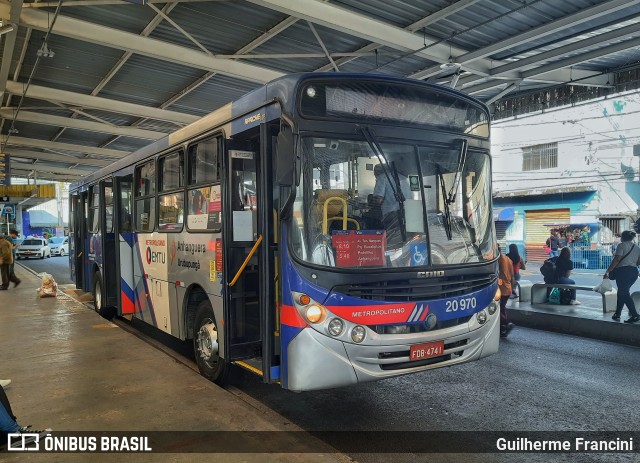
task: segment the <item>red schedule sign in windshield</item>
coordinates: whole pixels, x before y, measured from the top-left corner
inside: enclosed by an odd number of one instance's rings
[[[386,241],[386,232],[375,230],[348,230],[344,231],[332,231],[332,244],[336,252],[336,262],[337,266],[344,267],[374,266],[384,265],[385,261]]]

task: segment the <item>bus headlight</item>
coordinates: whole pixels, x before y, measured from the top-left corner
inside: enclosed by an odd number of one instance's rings
[[[488,309],[489,314],[492,315],[496,312],[499,306],[499,304],[495,301],[494,301],[489,304]]]
[[[325,312],[324,307],[318,304],[312,304],[306,308],[305,316],[307,320],[311,323],[318,323],[323,321],[325,317]]]
[[[358,326],[354,327],[351,332],[351,336],[352,340],[356,343],[361,343],[365,338],[366,332],[364,327],[358,325]]]
[[[424,323],[427,330],[432,330],[430,329],[436,328],[435,327],[437,323],[437,316],[433,313],[432,313],[428,315],[427,316]]]
[[[487,320],[487,314],[485,310],[482,310],[476,314],[476,317],[479,324],[483,325]]]
[[[344,329],[344,323],[341,319],[337,318],[333,318],[329,323],[328,326],[328,330],[331,335],[335,337],[339,336],[341,335]]]
[[[321,323],[325,320],[327,312],[326,308],[321,304],[311,298],[311,297],[304,293],[292,292],[293,302],[300,316],[305,319],[308,323],[313,324]]]

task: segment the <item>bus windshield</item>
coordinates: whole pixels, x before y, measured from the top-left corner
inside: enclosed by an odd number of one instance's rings
[[[341,139],[317,137],[302,138],[302,177],[297,188],[293,211],[292,240],[294,253],[305,262],[324,266],[350,268],[367,266],[396,268],[458,264],[487,261],[496,257],[496,242],[490,220],[490,160],[487,152],[468,148],[464,140],[452,140],[451,144],[405,143],[378,142],[363,135],[362,139]]]

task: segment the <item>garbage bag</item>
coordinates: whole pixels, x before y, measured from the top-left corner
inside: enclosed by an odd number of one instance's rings
[[[607,292],[612,291],[612,285],[610,279],[603,279],[601,283],[594,287],[593,290],[599,293],[603,294]]]
[[[57,297],[57,284],[54,279],[52,275],[47,273],[38,274],[42,280],[40,288],[37,290],[39,297]]]

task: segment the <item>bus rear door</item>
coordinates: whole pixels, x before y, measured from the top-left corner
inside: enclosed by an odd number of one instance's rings
[[[115,176],[115,213],[116,219],[115,223],[118,249],[115,254],[117,258],[117,265],[119,278],[117,278],[118,306],[118,315],[129,316],[133,314],[135,305],[134,292],[135,287],[134,280],[134,238],[132,220],[133,216],[132,195],[133,175],[130,174],[122,176]]]

